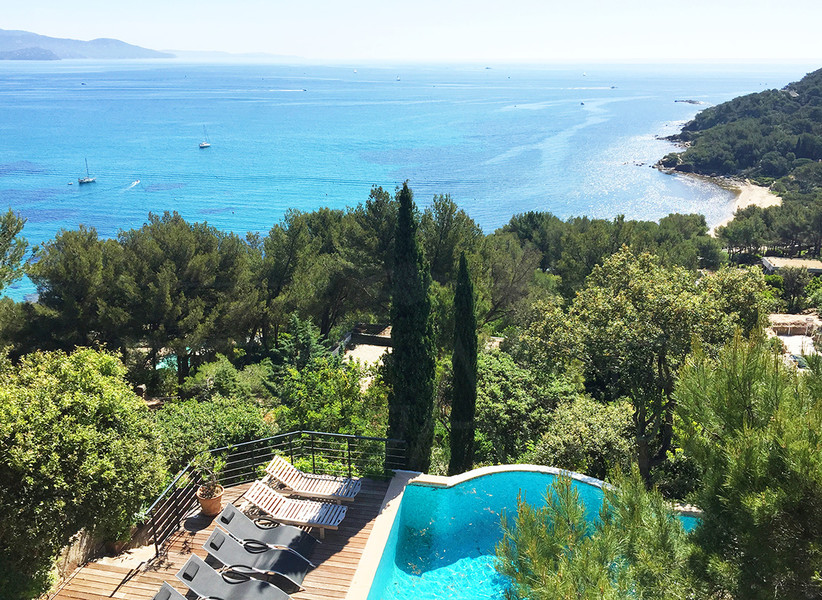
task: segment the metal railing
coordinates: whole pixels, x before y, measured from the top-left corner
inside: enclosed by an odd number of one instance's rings
[[[264,467],[276,453],[285,456],[299,469],[312,473],[379,478],[387,478],[392,470],[405,468],[405,443],[401,440],[310,431],[297,431],[210,450],[206,452],[226,461],[219,474],[220,484],[226,488],[259,479],[264,473]],[[155,547],[155,556],[159,556],[162,545],[179,527],[181,521],[197,503],[196,492],[202,481],[194,459],[181,470],[148,510],[148,520]]]

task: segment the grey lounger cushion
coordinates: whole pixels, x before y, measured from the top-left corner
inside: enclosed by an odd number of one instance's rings
[[[185,596],[181,594],[169,584],[166,582],[164,582],[159,591],[155,595],[152,600],[186,600]]]
[[[217,518],[217,524],[226,529],[232,536],[241,541],[250,540],[255,540],[273,547],[290,549],[308,560],[319,542],[315,537],[297,527],[283,524],[275,527],[269,527],[261,526],[244,514],[234,505],[228,504]]]
[[[204,548],[212,556],[231,569],[254,576],[276,574],[282,577],[292,586],[299,589],[311,565],[306,559],[299,555],[286,549],[273,549],[259,542],[249,541],[241,543],[234,539],[226,532],[217,526],[205,543]]]
[[[290,600],[290,596],[280,589],[270,583],[256,579],[249,579],[228,573],[218,573],[197,556],[193,554],[177,574],[178,578],[184,583],[197,595],[204,598],[219,598],[223,600]]]

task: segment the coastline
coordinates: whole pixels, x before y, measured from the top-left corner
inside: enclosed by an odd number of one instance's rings
[[[734,213],[751,206],[757,206],[764,209],[773,206],[781,205],[783,199],[773,192],[769,188],[757,185],[746,179],[742,180],[713,178],[707,178],[717,185],[735,193]],[[718,227],[727,225],[733,218],[733,214],[711,228],[712,235]]]
[[[717,228],[726,225],[732,221],[736,212],[751,206],[757,206],[764,209],[773,206],[781,205],[782,198],[768,188],[753,183],[747,179],[735,179],[730,177],[714,176],[708,176],[695,173],[686,173],[663,167],[657,163],[655,167],[664,173],[694,178],[712,184],[735,194],[733,210],[731,215],[710,227],[709,234],[714,235]]]

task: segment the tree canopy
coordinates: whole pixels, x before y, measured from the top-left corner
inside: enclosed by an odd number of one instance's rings
[[[533,313],[519,351],[547,372],[557,369],[557,363],[580,367],[588,393],[601,401],[612,402],[627,397],[632,403],[635,435],[640,471],[648,479],[651,467],[662,462],[671,448],[673,432],[672,422],[675,404],[673,391],[678,371],[691,350],[694,340],[701,340],[707,347],[717,348],[732,337],[735,327],[740,326],[749,331],[763,322],[766,308],[763,298],[764,279],[754,271],[721,271],[701,278],[681,267],[665,268],[657,257],[647,254],[636,255],[625,247],[595,268],[565,314],[557,308],[548,306]]]
[[[781,90],[770,90],[746,95],[704,110],[683,127],[682,131],[676,138],[690,143],[688,149],[683,154],[666,157],[666,162],[682,171],[691,171],[707,174],[717,173],[733,175],[781,177],[807,162],[822,159],[822,68],[806,75],[802,80],[790,84]]]
[[[561,477],[546,490],[543,507],[532,506],[520,497],[515,515],[504,515],[502,519],[503,540],[497,545],[498,570],[511,580],[510,598],[536,600],[621,600],[632,597],[664,600],[693,598],[688,565],[689,548],[683,527],[659,493],[646,491],[640,477],[635,472],[633,477],[621,477],[616,488],[603,488],[605,497],[599,512],[599,519],[591,519],[590,515],[597,507],[583,505],[577,483],[566,477]]]
[[[5,512],[0,529],[0,586],[7,597],[30,597],[46,591],[51,562],[59,551],[82,527],[116,540],[128,531],[137,514],[158,491],[165,474],[165,465],[149,411],[124,379],[125,369],[115,356],[81,348],[69,355],[61,352],[29,354],[16,367],[4,360],[0,366],[0,504]]]
[[[28,244],[27,240],[19,235],[23,229],[26,219],[20,216],[10,209],[0,217],[0,291],[22,275],[22,263]]]
[[[758,339],[745,340],[738,337],[713,360],[700,351],[687,362],[676,389],[685,450],[703,466],[704,473],[693,499],[705,511],[696,532],[697,551],[694,557],[694,570],[716,595],[755,599],[789,599],[818,597],[822,591],[818,575],[822,569],[818,548],[822,517],[822,361],[811,360],[811,371],[803,376],[786,367],[781,357],[771,352],[769,345]]]
[[[418,244],[415,209],[410,188],[406,182],[399,193],[399,208],[394,253],[395,261],[392,285],[391,324],[392,351],[388,363],[388,380],[390,387],[388,425],[388,436],[406,441],[406,459],[408,468],[423,471],[428,469],[433,438],[433,418],[435,355],[429,291],[431,278],[427,264]]]
[[[454,305],[454,348],[452,356],[453,388],[453,396],[450,419],[450,434],[451,456],[449,467],[449,474],[456,474],[470,469],[473,465],[474,447],[474,422],[477,392],[477,337],[473,287],[464,253],[460,257]]]

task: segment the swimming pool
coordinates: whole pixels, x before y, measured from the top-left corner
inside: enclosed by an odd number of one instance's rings
[[[501,539],[500,516],[503,511],[514,516],[518,492],[532,504],[543,506],[546,488],[553,482],[559,472],[554,469],[510,465],[505,467],[482,469],[453,478],[457,483],[451,486],[411,483],[406,487],[369,592],[367,600],[501,600],[508,583],[494,568],[496,543]],[[596,519],[603,497],[601,481],[576,474],[570,474],[589,519]],[[685,517],[686,528],[691,528],[696,522]]]

